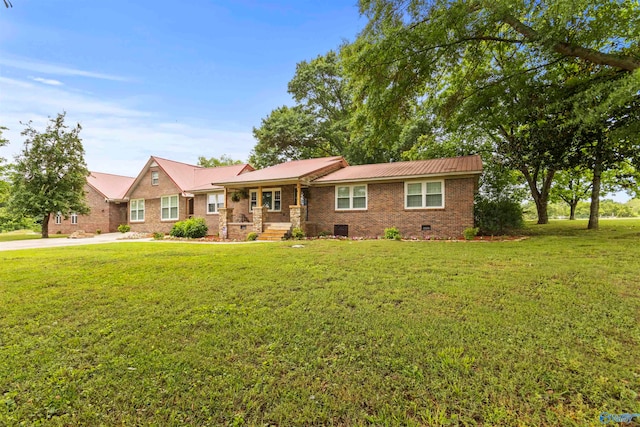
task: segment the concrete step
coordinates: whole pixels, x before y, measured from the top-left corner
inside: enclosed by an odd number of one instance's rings
[[[284,223],[265,223],[265,231],[272,230],[285,230],[289,231],[291,228],[292,224],[290,223],[282,222]]]
[[[262,241],[279,241],[283,239],[289,232],[291,228],[291,223],[269,223],[267,228],[264,232],[260,234],[257,240]]]

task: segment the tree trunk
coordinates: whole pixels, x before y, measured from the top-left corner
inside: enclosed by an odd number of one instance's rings
[[[570,209],[570,215],[569,220],[575,220],[575,213],[577,206],[578,202],[579,201],[574,199],[569,203]]]
[[[548,216],[548,200],[542,197],[538,194],[534,194],[534,199],[536,206],[538,218],[537,224],[548,224],[549,221]]]
[[[49,236],[49,225],[50,213],[48,213],[44,215],[41,229],[41,237],[44,238],[48,238]]]
[[[593,183],[592,188],[590,210],[590,214],[588,226],[588,229],[596,230],[599,226],[599,204],[601,184],[601,180],[602,166],[598,158],[594,166],[593,175]]]
[[[542,188],[539,190],[537,186],[537,173],[532,176],[528,169],[524,168],[519,169],[523,174],[529,185],[533,199],[536,205],[538,220],[537,224],[548,224],[549,221],[548,216],[548,203],[551,186],[555,172],[555,170],[549,170],[542,183]]]

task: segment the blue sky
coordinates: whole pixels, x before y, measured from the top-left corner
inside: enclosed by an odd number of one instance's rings
[[[10,128],[4,135],[12,143],[0,150],[0,157],[11,159],[22,147],[21,122],[32,120],[37,128],[44,129],[48,117],[67,110],[67,124],[81,123],[87,164],[91,170],[135,176],[151,154],[193,164],[201,154],[207,157],[225,155],[246,161],[254,144],[252,130],[275,107],[293,102],[286,90],[298,62],[311,59],[339,46],[345,40],[353,41],[367,21],[358,14],[357,0],[308,1],[304,0],[268,1],[241,0],[231,1],[197,0],[180,1],[150,0],[125,1],[49,0],[12,0],[13,8],[0,7],[0,125]]]

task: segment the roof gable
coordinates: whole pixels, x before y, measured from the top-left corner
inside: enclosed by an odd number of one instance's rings
[[[221,179],[231,178],[243,173],[254,170],[251,165],[245,164],[208,168],[203,167],[151,156],[126,193],[126,196],[130,196],[143,179],[148,170],[153,167],[157,167],[162,170],[167,177],[171,180],[181,193],[185,193],[193,191],[202,191],[219,187],[213,186],[211,182]]]

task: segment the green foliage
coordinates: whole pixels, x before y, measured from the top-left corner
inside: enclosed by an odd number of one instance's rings
[[[254,232],[249,232],[246,238],[247,241],[255,241],[258,237],[258,233]]]
[[[463,232],[463,235],[466,240],[472,240],[479,232],[479,228],[477,227],[468,227],[470,228],[466,228]]]
[[[208,229],[206,222],[204,218],[197,217],[193,217],[183,221],[176,222],[172,228],[169,234],[174,237],[185,238],[201,238],[206,236]]]
[[[130,225],[126,224],[120,224],[117,229],[118,231],[122,233],[126,233],[130,231],[131,229]]]
[[[101,229],[97,229],[95,233],[98,235],[99,235],[103,232],[102,231]]]
[[[154,232],[153,234],[153,238],[156,240],[163,240],[165,236],[164,233],[158,232]]]
[[[637,282],[639,220],[603,220],[598,234],[586,231],[586,221],[559,221],[527,227],[528,240],[467,245],[442,242],[341,241],[315,240],[306,242],[303,252],[284,242],[265,245],[215,245],[127,243],[2,252],[0,312],[0,390],[0,425],[232,425],[383,425],[396,426],[480,425],[567,426],[598,425],[601,411],[636,412],[638,385],[640,291]]]
[[[204,167],[208,168],[225,166],[238,165],[244,163],[240,160],[235,160],[223,153],[219,158],[214,157],[208,158],[201,156],[198,157],[198,165]]]
[[[391,227],[389,228],[385,228],[384,233],[384,237],[385,239],[394,240],[400,240],[402,236],[401,235],[399,231],[396,227]]]
[[[592,165],[600,163],[603,170],[620,168],[614,162],[638,157],[638,95],[640,88],[639,33],[625,25],[637,26],[640,20],[640,5],[636,2],[609,2],[605,5],[587,0],[549,2],[500,0],[470,4],[465,0],[441,1],[361,0],[361,10],[370,21],[355,43],[343,49],[343,63],[357,100],[354,124],[384,139],[394,134],[398,124],[390,116],[413,120],[416,115],[434,121],[427,136],[434,132],[484,132],[494,145],[492,151],[507,168],[519,171],[526,180],[537,205],[539,222],[546,222],[546,206],[554,173],[584,160]],[[597,135],[604,135],[612,143],[594,144]]]
[[[6,127],[0,126],[0,147],[2,147],[8,144],[10,142],[2,136],[2,134],[4,130],[8,130]],[[2,174],[4,166],[5,159],[1,157],[0,158],[0,177],[2,177]]]
[[[306,236],[305,232],[300,228],[299,227],[295,227],[291,232],[291,236],[293,239],[300,240],[305,238]]]
[[[523,227],[523,214],[521,205],[519,203],[509,199],[490,199],[481,197],[477,197],[475,203],[474,210],[475,222],[481,234],[486,235],[498,235],[507,234]]]
[[[65,215],[75,212],[80,215],[89,213],[85,192],[86,179],[89,174],[84,159],[84,150],[79,134],[82,127],[78,124],[70,130],[64,123],[66,112],[50,120],[44,132],[40,132],[33,128],[30,121],[22,134],[26,138],[23,149],[12,168],[11,175],[12,194],[9,203],[10,209],[17,214],[42,219],[42,237],[48,237],[48,222],[51,214],[59,212]]]
[[[271,111],[267,117],[262,120],[260,127],[253,130],[254,136],[258,141],[251,154],[250,163],[258,167],[265,167],[291,160],[340,155],[344,156],[350,164],[374,163],[400,159],[399,150],[394,143],[388,146],[374,146],[365,143],[371,135],[361,130],[356,136],[351,129],[354,118],[353,94],[345,76],[340,56],[333,50],[310,61],[303,61],[297,64],[295,75],[289,83],[288,88],[296,103],[293,107],[282,106]]]

